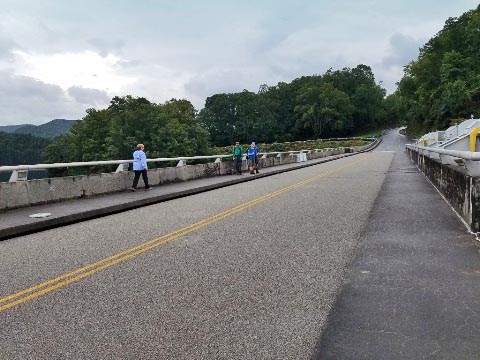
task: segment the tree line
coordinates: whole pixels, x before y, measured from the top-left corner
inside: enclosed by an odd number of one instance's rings
[[[42,163],[45,159],[43,153],[47,147],[52,141],[51,139],[43,138],[27,134],[21,134],[0,132],[0,166],[32,164]]]
[[[205,106],[198,114],[199,121],[208,132],[211,143],[217,146],[225,146],[238,141],[245,143],[254,140],[258,142],[278,142],[340,136],[346,136],[373,128],[394,124],[397,120],[391,116],[385,89],[375,82],[374,75],[370,67],[365,65],[359,65],[353,69],[347,68],[335,71],[329,70],[323,75],[305,76],[294,80],[290,83],[281,82],[274,86],[261,85],[257,94],[246,90],[238,93],[226,93],[216,94],[207,98]]]
[[[259,142],[278,142],[328,137],[342,136],[391,123],[385,99],[385,89],[376,83],[371,68],[362,64],[354,68],[336,71],[330,70],[323,75],[304,76],[289,83],[280,83],[275,86],[262,85],[257,93],[247,91],[216,94],[206,99],[205,108],[198,112],[188,100],[173,99],[162,104],[157,104],[140,97],[114,97],[107,109],[89,109],[83,120],[75,124],[69,133],[59,137],[45,149],[45,157],[48,162],[92,161],[114,159],[129,159],[136,143],[144,143],[149,157],[168,157],[202,155],[212,154],[211,146],[226,146],[238,141],[245,143],[255,140]]]
[[[113,98],[106,109],[88,109],[86,117],[74,124],[69,132],[58,137],[52,142],[45,140],[26,141],[22,144],[23,154],[33,154],[37,157],[26,156],[21,161],[15,156],[10,156],[10,163],[97,161],[115,159],[129,159],[136,143],[144,143],[149,158],[203,155],[212,154],[214,146],[227,146],[236,142],[247,143],[254,140],[260,143],[269,143],[335,137],[343,137],[371,129],[395,124],[397,120],[390,115],[390,97],[385,97],[386,91],[375,80],[371,68],[365,65],[359,65],[353,69],[329,70],[323,75],[304,76],[289,83],[282,82],[274,86],[262,85],[257,93],[245,90],[238,93],[220,93],[207,98],[204,107],[199,113],[188,100],[173,99],[162,104],[156,104],[142,97],[125,96]],[[69,173],[76,173],[83,170],[76,168]],[[4,153],[9,155],[13,150]]]
[[[452,17],[447,20],[442,30],[438,33],[423,46],[417,59],[405,66],[404,73],[393,96],[394,100],[394,110],[400,121],[406,122],[409,133],[417,136],[432,130],[442,130],[475,114],[476,118],[480,117],[480,6],[474,10],[468,11],[458,18]]]
[[[82,120],[73,126],[70,132],[59,137],[46,148],[45,155],[46,159],[51,162],[96,161],[118,159],[130,159],[137,143],[145,143],[146,151],[151,158],[162,157],[189,156],[208,153],[209,149],[207,131],[199,123],[196,117],[196,110],[189,101],[173,99],[163,104],[155,104],[142,97],[135,98],[129,95],[124,97],[114,97],[107,109],[98,110],[94,109],[87,110],[87,114]]]

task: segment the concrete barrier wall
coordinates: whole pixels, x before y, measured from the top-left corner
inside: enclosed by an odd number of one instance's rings
[[[129,189],[133,181],[133,171],[119,173],[107,173],[87,175],[40,179],[13,183],[0,183],[0,211],[10,209],[70,199],[87,197]],[[223,161],[223,162],[154,169],[149,170],[148,174],[150,185],[156,185],[174,182],[184,181],[206,177],[230,174],[233,166],[232,161]],[[372,145],[362,147],[331,149],[326,149],[322,151],[307,153],[307,159],[313,159],[350,152],[361,151]],[[296,162],[296,156],[283,155],[279,157],[269,157],[265,159],[260,159],[260,166],[263,168]],[[246,161],[243,161],[243,169],[246,170]],[[141,179],[138,185],[142,186],[143,182]]]
[[[444,196],[450,204],[462,217],[471,228],[473,232],[480,232],[480,179],[466,174],[465,169],[461,166],[457,166],[449,164],[444,164],[438,159],[433,159],[421,154],[414,150],[407,148],[407,153],[411,159]]]

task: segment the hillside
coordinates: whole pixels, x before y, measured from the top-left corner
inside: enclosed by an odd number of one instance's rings
[[[29,134],[20,134],[0,132],[0,166],[9,165],[32,164],[40,163],[44,162],[43,152],[48,144],[50,144],[51,140],[46,138],[36,137]]]
[[[28,124],[22,124],[20,125],[12,125],[0,126],[0,132],[12,133],[16,131],[18,129],[27,125]]]
[[[395,94],[398,100],[398,107],[401,118],[408,125],[407,129],[410,134],[421,134],[429,131],[444,129],[464,119],[470,118],[471,114],[478,117],[480,113],[480,59],[478,55],[480,51],[480,5],[477,9],[468,11],[457,18],[449,18],[442,30],[427,42],[420,50],[419,58],[405,66],[404,75]]]
[[[71,128],[78,120],[55,119],[47,123],[38,126],[34,125],[25,125],[18,128],[14,130],[14,133],[19,134],[28,134],[39,137],[48,138],[53,138],[69,132]]]

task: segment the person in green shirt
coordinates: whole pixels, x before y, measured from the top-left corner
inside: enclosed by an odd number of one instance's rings
[[[235,168],[236,174],[240,175],[242,174],[242,170],[241,169],[242,165],[243,149],[239,142],[237,141],[233,149],[233,157]]]

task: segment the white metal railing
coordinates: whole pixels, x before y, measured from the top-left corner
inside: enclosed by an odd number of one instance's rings
[[[132,160],[109,160],[107,161],[76,162],[66,163],[36,164],[32,165],[0,166],[0,172],[8,172],[12,171],[9,182],[25,181],[27,178],[29,170],[38,169],[45,169],[64,168],[88,166],[119,165],[118,166],[115,172],[118,172],[128,171],[128,165],[134,161]],[[163,158],[157,158],[147,159],[147,162],[167,162],[178,161],[177,167],[185,166],[187,161],[202,160],[215,159],[215,163],[221,162],[223,160],[221,159],[232,158],[231,154],[227,155],[221,155],[201,156],[185,157]],[[283,155],[288,155],[292,156],[295,154],[315,152],[333,150],[333,148],[327,148],[323,149],[310,149],[291,151],[260,153],[261,158],[266,158],[269,156],[275,156],[280,157]],[[244,154],[242,160],[246,160],[246,154]],[[302,157],[302,161],[306,161],[306,156]]]
[[[426,147],[408,144],[406,144],[406,147],[417,150],[421,150],[422,152],[426,152],[440,154],[449,156],[462,159],[476,161],[480,161],[480,152],[461,151],[455,150],[449,150],[441,148],[433,147]]]
[[[426,147],[415,145],[410,144],[406,144],[406,147],[410,149],[418,152],[427,157],[439,160],[444,164],[448,164],[465,167],[468,175],[475,176],[480,176],[480,152],[476,152],[453,150],[449,150],[441,148],[435,147]]]

